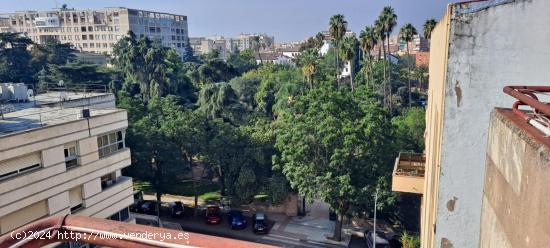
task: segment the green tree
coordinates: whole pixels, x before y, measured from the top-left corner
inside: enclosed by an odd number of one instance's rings
[[[157,200],[160,205],[162,193],[169,192],[170,187],[179,181],[176,176],[190,169],[189,165],[187,161],[181,160],[182,156],[172,133],[166,132],[167,127],[177,126],[183,128],[183,125],[173,125],[182,110],[181,107],[177,104],[178,100],[173,96],[163,98],[153,97],[145,107],[141,98],[135,98],[121,93],[119,96],[119,107],[128,109],[129,119],[130,124],[127,131],[127,142],[132,146],[132,166],[124,171],[136,178],[150,182],[153,189],[156,193]]]
[[[342,59],[348,61],[350,65],[350,86],[352,92],[354,89],[354,83],[353,85],[355,59],[357,51],[358,42],[356,38],[354,37],[345,37],[342,43],[341,51],[342,55]]]
[[[324,40],[325,38],[323,33],[319,32],[315,35],[315,40],[316,48],[319,49],[324,45]]]
[[[425,109],[421,107],[415,107],[405,110],[401,115],[397,116],[392,119],[392,123],[396,129],[396,142],[398,149],[406,151],[423,152],[424,148],[425,117]]]
[[[256,60],[253,53],[251,49],[245,49],[247,50],[239,51],[234,52],[236,53],[231,53],[227,60],[227,64],[235,69],[238,75],[242,75],[242,74],[258,67],[257,66]]]
[[[423,25],[423,29],[424,37],[429,40],[431,39],[431,34],[433,30],[437,24],[437,21],[434,19],[427,19]]]
[[[261,83],[261,79],[253,73],[247,73],[240,77],[233,78],[229,83],[231,87],[235,92],[239,100],[247,109],[251,111],[256,109],[258,105],[256,101],[255,96],[259,86]]]
[[[306,80],[309,84],[310,89],[313,88],[314,83],[314,79],[313,76],[315,75],[319,57],[317,50],[313,49],[308,49],[304,51],[299,60],[302,67],[302,72],[306,78]]]
[[[165,96],[169,94],[178,94],[178,92],[172,92],[172,90],[183,88],[193,89],[190,85],[184,85],[188,84],[189,80],[185,79],[185,73],[181,72],[183,66],[181,58],[174,49],[162,46],[160,40],[151,40],[146,37],[140,38],[138,41],[133,33],[129,31],[129,34],[115,44],[113,51],[113,63],[117,69],[121,71],[124,76],[124,84],[129,85],[135,84],[139,85],[140,93],[144,102],[148,102],[152,97],[159,96]]]
[[[391,6],[387,6],[383,8],[381,15],[383,22],[383,27],[384,33],[386,37],[387,47],[388,48],[387,52],[387,56],[388,56],[386,60],[388,72],[388,82],[389,92],[388,90],[389,98],[389,105],[390,115],[392,112],[392,103],[393,105],[392,96],[392,75],[391,70],[392,72],[391,66],[392,68],[391,56],[392,56],[390,48],[390,36],[393,30],[397,23],[397,16],[394,10]]]
[[[240,102],[238,97],[235,92],[228,83],[222,82],[218,83],[208,84],[203,87],[199,93],[198,104],[198,110],[207,116],[212,119],[220,118],[225,121],[236,125],[244,121],[246,110]]]
[[[347,21],[345,21],[344,16],[345,15],[339,14],[338,14],[331,17],[329,23],[329,32],[333,40],[334,46],[336,53],[336,66],[337,70],[336,75],[336,79],[338,82],[338,76],[340,72],[339,58],[340,54],[340,44],[344,37],[347,30]]]
[[[418,34],[416,29],[411,23],[407,23],[401,28],[400,33],[401,40],[403,40],[406,44],[407,54],[408,60],[407,58],[407,62],[408,76],[407,74],[408,82],[408,96],[409,107],[411,107],[412,100],[411,95],[411,71],[410,58],[409,43],[413,40],[414,36]]]
[[[359,95],[353,98],[350,91],[343,89],[337,89],[329,85],[312,89],[308,94],[296,98],[289,113],[281,116],[278,121],[276,143],[275,147],[280,151],[280,155],[273,158],[276,169],[280,169],[288,179],[292,188],[297,189],[300,194],[312,199],[318,197],[329,204],[334,209],[338,216],[334,231],[334,238],[340,241],[343,215],[351,215],[353,211],[361,211],[365,200],[372,198],[373,191],[377,186],[380,176],[388,174],[391,170],[387,158],[388,149],[391,148],[391,140],[387,137],[391,132],[391,127],[385,119],[386,113],[373,99]]]
[[[386,66],[387,58],[385,44],[386,37],[385,35],[384,22],[385,22],[384,18],[385,18],[383,14],[381,13],[375,22],[374,29],[375,27],[375,32],[380,42],[379,49],[379,54],[378,58],[380,58],[380,48],[381,46],[382,53],[382,57],[383,77],[383,105],[386,106],[387,104],[387,81]]]
[[[28,72],[31,72],[29,65],[31,58],[31,56],[27,48],[34,42],[28,38],[23,36],[19,33],[0,33],[0,81],[7,82],[20,82],[31,83],[33,78],[33,74]]]
[[[365,77],[368,85],[371,80],[372,76],[372,62],[373,64],[371,53],[372,49],[374,48],[378,41],[375,28],[368,25],[365,29],[360,32],[360,46],[362,51],[363,51],[365,63],[366,64]]]

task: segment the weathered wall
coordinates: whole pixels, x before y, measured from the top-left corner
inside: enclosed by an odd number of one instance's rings
[[[484,191],[481,224],[480,247],[547,247],[550,242],[550,201],[548,178],[550,178],[550,148],[533,139],[525,130],[527,124],[508,110],[498,109],[493,112],[489,131]]]
[[[422,198],[421,219],[421,242],[423,247],[433,247],[434,243],[434,236],[435,224],[437,213],[437,196],[439,185],[439,176],[441,149],[443,120],[442,115],[444,107],[445,91],[445,84],[447,64],[449,30],[450,16],[450,9],[446,9],[448,10],[432,32],[430,52],[428,103],[426,113],[425,151],[426,155],[426,168],[424,186],[424,193]]]
[[[480,221],[484,180],[487,139],[490,112],[494,106],[511,106],[513,99],[501,92],[504,85],[547,85],[550,77],[550,50],[546,48],[550,39],[549,17],[550,1],[536,0],[516,0],[514,1],[488,1],[481,4],[504,2],[487,8],[482,8],[474,11],[461,4],[453,5],[451,21],[445,87],[443,132],[440,161],[439,188],[437,199],[437,214],[435,240],[435,246],[447,248],[452,247],[457,248],[479,247]],[[456,12],[462,8],[461,14]]]

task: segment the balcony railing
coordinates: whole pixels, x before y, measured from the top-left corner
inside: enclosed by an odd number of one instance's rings
[[[114,247],[140,247],[144,248],[155,247],[179,247],[183,248],[194,247],[223,247],[246,248],[265,248],[273,246],[226,238],[207,235],[189,232],[185,232],[148,226],[132,224],[123,222],[79,216],[68,215],[66,216],[53,216],[33,222],[4,235],[0,237],[0,247],[39,247],[58,242],[78,242],[92,244],[99,246]],[[41,236],[48,237],[43,239],[35,238]],[[34,235],[25,235],[30,233]]]
[[[401,152],[396,159],[393,172],[392,179],[392,191],[411,193],[423,194],[424,181],[425,167],[425,155],[416,153],[409,153]]]

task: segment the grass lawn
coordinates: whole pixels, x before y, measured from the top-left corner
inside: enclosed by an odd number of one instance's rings
[[[199,198],[205,201],[219,201],[220,196],[219,189],[220,191],[219,184],[206,181],[203,181],[198,189]],[[182,181],[182,182],[170,185],[166,193],[176,195],[192,197],[194,196],[193,187],[193,181]],[[146,194],[155,194],[154,190],[149,182],[137,180],[134,180],[134,189],[142,191]]]

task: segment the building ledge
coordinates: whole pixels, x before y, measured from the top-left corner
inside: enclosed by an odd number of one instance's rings
[[[401,152],[396,159],[392,176],[392,191],[419,194],[423,194],[424,188],[425,160],[425,155],[423,154]]]

